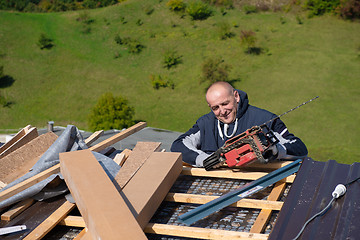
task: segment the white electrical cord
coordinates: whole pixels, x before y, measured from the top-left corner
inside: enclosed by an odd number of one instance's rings
[[[321,215],[331,207],[331,205],[335,200],[336,199],[345,194],[346,190],[346,189],[345,185],[341,184],[338,184],[332,193],[332,198],[326,207],[322,210],[316,214],[306,221],[302,228],[297,235],[293,240],[297,240],[303,232],[308,223],[310,223],[312,220]]]

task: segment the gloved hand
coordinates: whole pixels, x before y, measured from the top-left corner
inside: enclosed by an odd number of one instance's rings
[[[276,158],[277,160],[278,152],[279,152],[277,146],[277,144],[270,146],[263,154],[263,155],[265,162],[263,163],[266,163],[274,161]]]

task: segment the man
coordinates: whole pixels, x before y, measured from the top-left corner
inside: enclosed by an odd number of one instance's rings
[[[198,167],[203,167],[203,161],[212,153],[224,145],[225,141],[235,136],[256,125],[260,125],[277,116],[271,112],[249,105],[248,97],[246,93],[240,90],[235,90],[228,82],[216,82],[209,87],[206,94],[206,100],[211,110],[211,112],[199,118],[194,126],[185,133],[179,136],[173,143],[170,151],[182,153],[183,161],[191,165]],[[269,129],[271,129],[280,142],[271,147],[272,153],[276,159],[288,159],[292,160],[302,158],[306,156],[308,152],[304,143],[288,131],[286,126],[280,119],[276,119],[268,124]]]

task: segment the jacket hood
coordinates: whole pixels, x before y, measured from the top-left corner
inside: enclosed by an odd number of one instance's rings
[[[236,89],[236,90],[239,94],[240,98],[240,100],[237,111],[237,117],[238,119],[241,118],[248,108],[249,104],[248,96],[246,92],[239,90]]]

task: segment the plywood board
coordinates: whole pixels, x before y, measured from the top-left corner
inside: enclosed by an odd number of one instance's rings
[[[161,144],[160,142],[138,142],[134,148],[132,152],[117,174],[114,180],[114,183],[116,187],[120,190],[125,186],[141,167],[153,152],[158,150]]]
[[[182,170],[182,159],[180,153],[170,152],[153,152],[139,170],[124,188],[123,187],[122,194],[123,198],[127,200],[129,206],[141,227],[144,228],[147,224],[167,194]],[[135,148],[133,152],[135,154]]]
[[[34,138],[38,137],[38,133],[36,128],[29,125],[28,125],[17,133],[12,139],[0,147],[0,158],[2,158],[14,151],[20,147],[34,139]]]
[[[42,154],[47,151],[50,146],[55,142],[58,136],[52,132],[47,133],[39,136],[12,152],[7,155],[0,160],[0,181],[3,181],[5,183],[9,183],[26,174],[37,161]]]
[[[119,235],[123,239],[147,239],[145,235],[123,199],[120,195],[111,181],[103,169],[90,150],[81,150],[72,152],[60,153],[60,158],[61,172],[83,218],[89,231],[94,239],[119,239]]]

